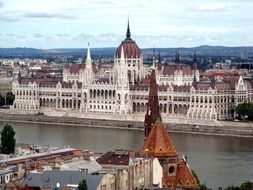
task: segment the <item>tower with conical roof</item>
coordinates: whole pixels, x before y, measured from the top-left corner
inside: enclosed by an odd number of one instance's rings
[[[159,109],[158,88],[156,82],[155,70],[153,68],[151,75],[149,97],[147,108],[147,112],[145,116],[145,141],[141,151],[142,157],[157,157],[163,169],[162,186],[168,188],[177,189],[175,188],[190,189],[200,189],[188,166],[185,159],[181,159],[166,130],[162,122],[161,115]]]

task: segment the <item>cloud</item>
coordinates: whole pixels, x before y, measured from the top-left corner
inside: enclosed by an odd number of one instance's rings
[[[4,5],[2,1],[0,1],[0,7],[1,9]]]
[[[16,34],[12,33],[8,33],[4,35],[2,35],[10,39],[15,40],[22,40],[27,39],[27,36],[25,35]]]
[[[208,3],[200,5],[197,9],[201,11],[217,11],[226,9],[231,7],[234,5],[230,4],[217,2],[216,3],[214,2],[210,2],[212,3]]]
[[[19,21],[19,19],[12,16],[6,15],[4,15],[0,14],[0,21],[10,22],[14,22]]]
[[[25,13],[24,16],[24,17],[33,18],[52,18],[67,19],[75,19],[78,17],[75,15],[60,13],[51,13],[35,12],[27,12],[29,13]]]
[[[37,33],[32,36],[35,38],[44,38],[44,35],[40,34],[41,33]]]

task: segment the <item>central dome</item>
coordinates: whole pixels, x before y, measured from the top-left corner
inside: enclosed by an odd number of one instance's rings
[[[123,40],[117,49],[116,52],[116,58],[120,58],[121,54],[121,50],[123,46],[124,51],[124,54],[125,58],[140,58],[141,54],[140,48],[138,46],[131,38],[131,35],[129,26],[129,22],[128,21],[128,26],[126,34],[126,37],[124,41]]]

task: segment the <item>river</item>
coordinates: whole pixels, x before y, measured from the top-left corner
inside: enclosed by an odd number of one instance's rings
[[[176,133],[169,133],[170,136],[176,148],[179,153],[187,155],[190,168],[196,171],[202,183],[206,182],[206,186],[216,189],[219,187],[225,187],[229,185],[238,185],[242,182],[249,180],[253,181],[253,138],[228,137],[222,136],[212,136]],[[140,150],[143,143],[143,131],[139,130],[134,130],[111,128],[102,128],[75,126],[65,125],[20,123],[12,122],[12,124],[16,132],[16,139],[17,143],[23,143],[39,145],[49,145],[61,147],[68,145],[74,148],[86,149],[97,152],[106,152],[117,148],[121,148],[135,150]],[[0,122],[0,130],[2,130],[3,122]]]

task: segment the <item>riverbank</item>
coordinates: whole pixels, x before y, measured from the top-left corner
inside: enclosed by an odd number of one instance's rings
[[[144,130],[143,122],[137,121],[122,121],[116,120],[94,119],[83,118],[69,117],[60,117],[40,115],[36,115],[28,114],[30,115],[16,114],[10,114],[0,113],[0,121],[9,122],[37,123],[52,124],[67,125],[96,127],[111,128],[116,128],[136,130]],[[166,127],[169,132],[186,133],[198,134],[205,135],[213,135],[228,136],[245,137],[249,137],[253,138],[253,127],[250,125],[237,125],[239,126],[231,125],[228,121],[227,124],[222,121],[223,125],[219,126],[199,125],[198,126],[191,124],[173,124],[165,122]]]

